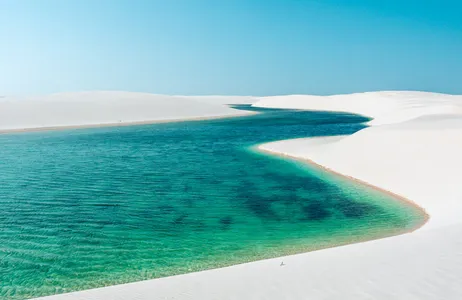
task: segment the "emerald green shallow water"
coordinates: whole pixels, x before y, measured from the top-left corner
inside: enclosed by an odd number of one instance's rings
[[[21,299],[178,274],[300,252],[399,233],[414,227],[423,221],[423,215],[414,208],[383,194],[300,162],[261,154],[253,150],[256,144],[276,140],[310,136],[350,134],[363,128],[364,117],[345,114],[273,110],[261,110],[261,114],[247,117],[207,121],[17,134],[0,136],[0,299]]]

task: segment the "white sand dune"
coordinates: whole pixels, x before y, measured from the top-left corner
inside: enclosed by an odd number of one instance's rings
[[[401,122],[417,117],[425,115],[452,113],[462,113],[462,96],[433,93],[402,91],[386,91],[384,92],[372,92],[352,94],[327,96],[294,95],[290,96],[275,96],[262,98],[254,105],[259,107],[316,110],[344,112],[354,113],[370,117],[374,119],[369,125],[378,125]]]
[[[207,96],[201,97],[170,96],[128,92],[103,92],[89,92],[63,93],[40,97],[16,98],[6,97],[0,99],[0,130],[29,129],[69,126],[80,126],[137,123],[171,120],[222,117],[248,114],[248,112],[236,110],[224,105],[230,103],[252,103],[252,97],[211,97]],[[215,103],[211,100],[220,100]]]
[[[307,96],[262,97],[256,106],[352,112],[373,117],[372,126],[350,136],[291,140],[260,145],[262,150],[308,159],[342,174],[356,178],[408,198],[426,210],[430,216],[430,221],[416,232],[399,236],[275,259],[266,260],[220,269],[49,297],[45,299],[279,299],[398,299],[407,300],[462,299],[462,154],[462,97],[418,92],[379,92],[359,94],[323,97]],[[282,260],[286,265],[280,266]]]

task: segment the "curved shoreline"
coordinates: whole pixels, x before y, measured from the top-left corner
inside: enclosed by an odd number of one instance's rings
[[[318,168],[330,173],[352,181],[360,185],[368,187],[372,189],[388,195],[393,198],[405,204],[413,207],[417,210],[420,211],[424,219],[422,223],[417,225],[416,227],[397,234],[392,236],[413,232],[421,228],[429,222],[430,216],[423,207],[419,206],[416,202],[397,194],[369,183],[348,175],[343,174],[332,169],[317,163],[310,159],[306,158],[298,157],[294,155],[290,155],[262,148],[265,143],[264,144],[256,145],[256,149],[257,149],[263,153],[267,153],[271,155],[275,155],[280,157],[289,158],[293,160],[300,161],[307,164]],[[285,142],[283,140],[276,142]]]
[[[81,293],[85,293],[110,288],[114,288],[145,283],[155,281],[168,280],[192,275],[212,272],[258,263],[272,262],[276,260],[285,260],[291,257],[332,249],[339,248],[350,245],[361,244],[373,241],[385,239],[413,232],[424,225],[428,220],[428,216],[423,209],[412,202],[403,197],[377,187],[351,177],[345,176],[337,172],[331,170],[313,162],[311,160],[299,158],[295,156],[286,155],[271,151],[259,148],[261,145],[265,145],[266,143],[253,145],[249,148],[256,149],[258,153],[273,156],[280,156],[312,165],[327,172],[354,182],[359,185],[368,187],[380,192],[388,195],[394,199],[402,202],[406,205],[411,205],[420,211],[424,217],[423,222],[419,222],[415,227],[406,230],[402,229],[394,231],[387,231],[377,236],[362,236],[356,235],[352,236],[347,240],[325,245],[314,246],[308,249],[304,249],[282,252],[278,255],[271,257],[263,258],[235,263],[227,264],[207,269],[174,275],[131,282],[100,287],[83,290],[67,293],[47,296],[33,299],[54,299],[54,297],[65,297],[68,295],[75,295]]]
[[[348,175],[343,174],[317,163],[310,159],[299,157],[261,148],[261,146],[269,143],[258,144],[251,147],[261,153],[271,156],[277,156],[301,162],[329,173],[354,182],[359,185],[364,186],[385,194],[401,202],[405,205],[410,205],[421,213],[424,220],[412,228],[398,232],[378,237],[354,240],[349,242],[330,245],[331,246],[315,248],[307,251],[283,254],[279,256],[252,261],[244,262],[195,272],[145,280],[84,290],[68,293],[52,295],[33,299],[47,299],[51,300],[58,299],[77,299],[81,300],[90,297],[94,297],[94,299],[106,299],[103,297],[98,297],[98,294],[114,296],[117,289],[126,289],[133,291],[143,285],[154,288],[156,283],[160,286],[165,286],[170,282],[192,279],[196,276],[209,276],[215,274],[219,275],[227,271],[232,272],[232,271],[245,272],[238,270],[242,268],[263,266],[262,265],[271,264],[293,260],[298,260],[307,255],[311,255],[315,253],[322,254],[326,251],[333,251],[345,249],[350,246],[360,246],[368,244],[378,241],[385,241],[399,237],[416,231],[424,226],[430,218],[430,216],[423,207],[419,206],[415,202],[397,194]],[[280,140],[274,142],[283,142],[288,140]],[[141,299],[151,299],[150,297],[144,298]],[[146,296],[144,292],[141,295]],[[119,299],[127,299],[125,298],[116,298]],[[173,295],[172,299],[176,299]]]
[[[175,275],[125,283],[94,288],[61,294],[57,294],[33,299],[53,299],[53,297],[64,297],[81,293],[85,293],[114,287],[115,288],[128,285],[140,284],[153,281],[163,280],[167,280],[184,276],[213,272],[230,268],[262,262],[267,262],[277,260],[285,260],[291,257],[332,249],[339,248],[350,245],[356,245],[374,241],[381,240],[402,235],[416,231],[428,222],[429,216],[423,208],[419,206],[414,202],[404,197],[350,176],[342,174],[317,163],[312,160],[265,149],[262,148],[263,145],[273,143],[268,141],[268,143],[258,144],[251,146],[252,149],[256,149],[260,154],[265,154],[271,156],[277,156],[301,162],[315,167],[329,173],[353,182],[361,186],[370,188],[379,192],[387,195],[401,202],[405,205],[410,205],[420,212],[423,216],[423,220],[411,228],[394,231],[386,231],[383,235],[377,236],[360,236],[354,235],[347,241],[343,241],[302,250],[301,251],[283,252],[279,255],[271,257],[237,263],[227,264],[213,268],[192,272]],[[205,117],[195,120],[205,120],[210,118]],[[279,140],[273,142],[283,142],[288,140]],[[235,116],[225,116],[224,118],[230,118]],[[181,120],[185,122],[190,120]],[[125,124],[128,126],[132,124]]]
[[[370,188],[374,190],[387,195],[401,202],[405,205],[410,205],[421,213],[423,217],[423,221],[409,229],[383,235],[378,237],[368,238],[353,236],[352,240],[326,246],[315,247],[311,249],[298,252],[286,253],[278,256],[225,265],[214,268],[191,272],[175,275],[150,279],[100,287],[60,294],[56,294],[32,299],[41,299],[45,300],[62,299],[77,299],[81,300],[91,296],[93,292],[109,291],[107,289],[126,287],[136,288],[136,285],[145,284],[167,280],[173,280],[190,276],[210,274],[219,271],[259,264],[272,263],[276,261],[285,261],[292,258],[297,258],[301,256],[317,252],[323,252],[331,249],[333,250],[352,245],[358,245],[392,238],[414,232],[423,227],[428,221],[430,216],[423,208],[412,201],[404,197],[366,182],[338,172],[317,163],[312,160],[265,149],[261,148],[263,145],[275,142],[283,142],[288,140],[280,140],[261,144],[257,144],[251,147],[262,154],[286,158],[306,164],[347,180],[352,181],[361,186]],[[97,297],[93,299],[106,299]]]

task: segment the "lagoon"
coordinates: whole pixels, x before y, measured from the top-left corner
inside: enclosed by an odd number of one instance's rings
[[[425,218],[419,210],[388,195],[299,161],[264,154],[255,150],[255,145],[271,141],[301,137],[351,134],[365,127],[366,118],[350,114],[251,108],[247,106],[236,106],[245,110],[256,110],[260,114],[244,117],[204,121],[10,134],[0,136],[0,279],[0,298],[21,299],[174,275],[307,251],[401,233],[417,227]]]

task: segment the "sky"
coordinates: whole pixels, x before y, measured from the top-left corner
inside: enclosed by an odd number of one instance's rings
[[[125,0],[0,0],[0,95],[32,95],[74,91],[105,90],[117,90],[182,95],[251,95],[314,94],[320,95],[383,90],[415,90],[462,94],[462,0],[379,0]]]

